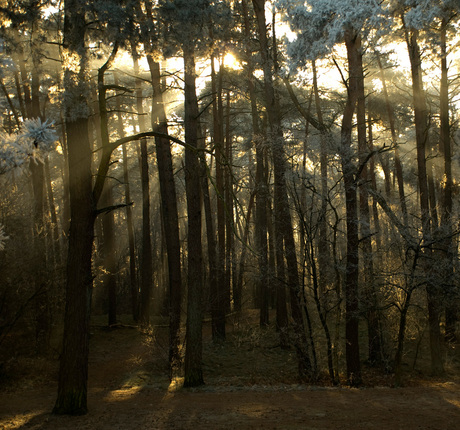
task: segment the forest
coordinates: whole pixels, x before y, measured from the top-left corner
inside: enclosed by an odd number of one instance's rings
[[[459,256],[460,92],[459,0],[31,0],[0,0],[0,387],[13,383],[19,361],[26,367],[45,360],[54,364],[55,398],[51,407],[54,415],[84,415],[90,410],[91,358],[98,338],[128,331],[110,347],[115,351],[134,339],[149,338],[150,355],[162,354],[164,375],[170,383],[192,390],[204,385],[212,372],[209,348],[235,355],[242,346],[270,340],[267,355],[259,358],[277,383],[327,386],[367,387],[377,378],[392,387],[404,386],[414,372],[445,381],[459,376],[460,260]],[[295,371],[284,381],[282,368],[269,368],[272,347]]]

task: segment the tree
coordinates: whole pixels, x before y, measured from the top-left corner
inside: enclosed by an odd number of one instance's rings
[[[359,297],[358,290],[359,268],[359,231],[357,187],[360,169],[355,166],[355,156],[352,146],[352,138],[353,118],[358,101],[362,100],[358,110],[358,138],[361,142],[361,148],[365,147],[365,118],[363,114],[364,86],[363,82],[362,43],[363,36],[378,24],[382,24],[382,13],[378,4],[372,0],[364,2],[345,1],[333,4],[327,1],[316,2],[307,8],[304,1],[289,0],[281,3],[288,8],[294,18],[288,19],[293,30],[297,32],[297,37],[290,45],[289,53],[297,64],[305,64],[305,58],[318,58],[328,53],[336,43],[344,41],[346,47],[348,68],[347,97],[342,119],[339,154],[340,152],[345,195],[347,238],[347,248],[345,284],[346,319],[346,347],[347,377],[350,385],[358,385],[362,382],[361,375],[359,345]]]
[[[91,162],[92,158],[88,132],[88,122],[89,112],[85,96],[88,84],[86,72],[88,65],[87,53],[84,36],[86,28],[84,4],[76,0],[67,0],[64,4],[64,52],[68,58],[64,66],[64,79],[67,102],[65,114],[67,137],[69,172],[70,211],[71,219],[69,237],[66,286],[66,304],[63,343],[59,374],[58,396],[53,410],[54,414],[65,414],[78,415],[87,413],[87,392],[90,308],[92,288],[92,275],[91,260],[96,212],[92,184]]]
[[[283,133],[276,91],[273,82],[272,66],[270,60],[266,30],[265,11],[265,0],[252,0],[258,25],[258,30],[261,47],[262,63],[264,74],[265,105],[269,122],[270,132],[268,138],[271,147],[274,170],[274,206],[275,226],[277,242],[275,245],[282,255],[283,245],[287,267],[287,274],[291,304],[291,311],[294,322],[295,342],[299,365],[299,377],[304,378],[313,378],[315,373],[310,360],[301,307],[302,293],[300,287],[296,252],[285,177],[286,171],[283,141]],[[306,312],[305,303],[303,308]]]
[[[423,83],[422,68],[422,60],[419,42],[419,30],[411,21],[408,22],[403,12],[401,16],[411,66],[412,85],[417,157],[417,166],[422,235],[426,246],[424,253],[427,263],[425,269],[427,281],[426,285],[430,339],[431,363],[433,374],[439,375],[444,373],[444,368],[441,351],[440,314],[439,292],[433,278],[433,268],[431,261],[433,252],[430,244],[433,239],[434,220],[432,210],[436,210],[433,204],[434,194],[429,188],[429,173],[427,167],[427,160],[429,144],[429,119]]]
[[[92,254],[94,234],[94,226],[97,215],[108,210],[107,208],[98,208],[108,171],[113,150],[119,146],[132,141],[154,135],[152,131],[122,138],[102,146],[94,186],[92,182],[92,149],[88,131],[89,117],[90,113],[86,96],[88,92],[88,52],[84,35],[87,29],[86,14],[86,5],[76,0],[67,0],[64,5],[64,50],[65,116],[67,140],[67,157],[69,165],[70,223],[66,285],[66,300],[64,326],[63,347],[60,361],[58,394],[53,413],[58,414],[80,415],[87,413],[87,394],[89,339],[89,328],[93,282],[92,267]],[[110,65],[110,57],[101,73]]]
[[[202,317],[201,299],[202,295],[202,255],[201,232],[201,196],[200,171],[197,151],[198,147],[198,107],[195,84],[196,74],[195,70],[194,47],[190,42],[185,42],[183,47],[184,63],[185,103],[185,137],[188,147],[185,153],[186,190],[187,200],[188,234],[188,292],[185,371],[184,386],[192,387],[203,384],[202,365],[202,335],[201,331]]]

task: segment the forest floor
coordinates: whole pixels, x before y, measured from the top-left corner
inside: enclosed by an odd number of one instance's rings
[[[332,387],[326,380],[315,386],[297,384],[295,351],[283,350],[277,346],[277,336],[272,330],[259,330],[253,318],[249,313],[247,319],[240,318],[229,325],[227,343],[220,345],[213,344],[209,338],[209,328],[205,324],[203,366],[206,385],[195,389],[182,389],[180,383],[170,384],[167,377],[167,332],[165,327],[156,327],[147,333],[126,325],[108,329],[101,323],[92,326],[89,372],[88,415],[78,417],[56,416],[51,414],[57,391],[57,359],[17,358],[6,363],[0,383],[0,430],[21,429],[162,429],[405,429],[449,429],[460,428],[460,356],[458,350],[451,357],[447,377],[442,379],[431,378],[418,371],[406,372],[404,388],[393,388],[392,376],[364,368],[366,386],[362,388]]]

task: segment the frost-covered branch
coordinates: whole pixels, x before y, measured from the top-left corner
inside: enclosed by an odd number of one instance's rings
[[[46,120],[43,122],[39,119],[27,119],[21,125],[20,131],[16,134],[0,133],[0,174],[4,174],[13,169],[23,166],[28,159],[41,159],[43,155],[55,149],[55,145],[58,138],[56,131],[52,128],[53,123]]]

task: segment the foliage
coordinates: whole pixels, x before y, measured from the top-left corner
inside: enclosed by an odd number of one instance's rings
[[[17,135],[12,135],[2,132],[0,135],[0,174],[3,174],[15,168],[19,167],[23,165],[28,156],[28,152],[26,147],[21,144],[20,140]]]
[[[351,30],[360,33],[364,39],[370,31],[377,29],[381,31],[387,29],[389,23],[386,11],[383,8],[382,3],[375,0],[323,0],[306,2],[302,0],[278,0],[276,4],[282,13],[284,19],[290,26],[296,37],[288,45],[288,52],[295,65],[305,65],[306,61],[323,57],[329,53],[337,43],[342,42],[346,30]]]
[[[0,174],[3,174],[15,168],[20,167],[30,158],[36,158],[41,159],[44,155],[55,149],[55,144],[58,138],[56,132],[52,127],[54,123],[47,120],[43,122],[39,118],[35,119],[28,119],[23,122],[21,130],[16,134],[8,134],[4,132],[0,134]]]
[[[54,123],[47,120],[46,119],[43,123],[40,118],[35,119],[28,119],[24,121],[23,126],[23,131],[22,138],[32,142],[36,148],[40,147],[43,151],[47,152],[53,149],[58,138],[56,131],[52,127]]]

